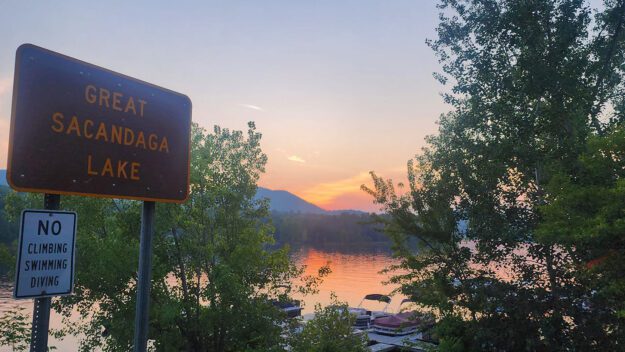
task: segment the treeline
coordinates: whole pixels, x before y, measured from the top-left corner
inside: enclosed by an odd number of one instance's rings
[[[8,187],[0,186],[0,243],[6,244],[10,244],[15,240],[16,234],[12,232],[15,228],[14,224],[10,223],[7,218],[4,211],[5,200],[6,194],[10,191]]]
[[[0,278],[6,276],[14,263],[14,258],[11,254],[15,252],[16,245],[16,241],[18,237],[18,224],[15,222],[10,222],[7,218],[6,214],[4,210],[6,196],[10,190],[7,186],[0,186]]]
[[[388,237],[378,230],[381,225],[373,223],[371,214],[363,214],[345,213],[334,215],[299,213],[289,213],[273,212],[271,216],[275,230],[275,239],[278,244],[303,245],[323,246],[336,245],[390,244]]]

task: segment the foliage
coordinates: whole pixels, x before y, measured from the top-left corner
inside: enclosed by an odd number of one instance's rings
[[[10,254],[15,252],[16,248],[17,232],[17,227],[15,222],[9,222],[4,211],[5,197],[10,191],[9,187],[0,186],[0,277],[10,274],[12,272],[15,262],[15,258]]]
[[[0,209],[2,210],[0,213],[0,243],[10,245],[14,242],[15,238],[15,224],[8,221],[7,217],[4,213],[5,198],[7,194],[11,192],[9,187],[4,186],[0,186]]]
[[[267,245],[273,243],[270,225],[262,220],[268,216],[268,203],[254,200],[257,180],[262,173],[267,159],[260,147],[261,135],[250,122],[247,134],[216,127],[212,134],[195,125],[192,130],[190,199],[184,204],[157,204],[153,249],[149,339],[158,351],[267,351],[279,349],[284,343],[283,330],[291,327],[285,316],[271,304],[271,300],[287,299],[294,290],[309,292],[316,289],[319,277],[310,277],[300,285],[291,284],[303,271],[289,263],[286,249],[266,250]],[[140,203],[134,201],[99,199],[80,197],[62,197],[62,208],[78,212],[78,222],[75,294],[53,301],[54,308],[65,316],[65,324],[69,333],[81,334],[81,350],[127,351],[132,349],[138,257],[138,238],[140,230]],[[23,208],[41,205],[40,196],[11,194],[7,200],[6,210],[14,219]],[[71,317],[75,310],[81,316],[80,322]]]
[[[366,189],[390,216],[380,220],[393,240],[403,273],[392,280],[400,284],[402,292],[439,315],[439,336],[457,351],[459,340],[465,350],[618,350],[623,344],[622,317],[623,285],[619,277],[623,255],[621,224],[623,217],[618,165],[623,135],[615,130],[625,118],[622,99],[625,40],[625,1],[608,1],[594,15],[584,0],[524,1],[492,0],[442,0],[438,39],[428,41],[442,63],[443,73],[434,74],[441,83],[453,85],[444,98],[453,111],[440,117],[439,135],[428,137],[428,146],[408,167],[409,185],[405,192],[398,192],[393,182],[373,175],[374,187]],[[600,270],[586,270],[586,261],[604,252],[608,245],[611,254]],[[416,254],[404,245],[408,238],[417,238],[422,248]],[[605,146],[598,154],[597,144]]]
[[[349,312],[345,303],[337,302],[335,297],[333,297],[333,304],[322,308],[318,303],[315,307],[315,313],[314,318],[307,322],[303,327],[302,331],[292,337],[290,345],[291,351],[298,352],[363,352],[368,350],[367,347],[366,335],[362,334],[354,334],[352,326],[354,322],[355,317]]]
[[[0,277],[1,277],[10,273],[14,270],[13,267],[15,264],[15,258],[13,254],[16,251],[12,251],[9,246],[4,244],[0,243]]]
[[[625,318],[625,279],[622,274],[625,269],[624,261],[625,256],[625,182],[625,131],[621,125],[603,136],[594,136],[589,139],[586,151],[579,156],[577,173],[573,176],[554,170],[554,176],[546,187],[549,191],[550,201],[539,209],[543,219],[537,230],[537,235],[542,241],[557,242],[564,246],[574,247],[573,255],[578,266],[575,279],[581,291],[580,298],[576,303],[584,310],[592,310],[592,315],[578,315],[573,317],[580,328],[590,332],[602,332],[599,336],[576,335],[572,337],[579,345],[587,343],[586,339],[602,337],[623,344],[625,333],[622,326]]]
[[[0,318],[0,346],[9,346],[14,351],[25,351],[29,349],[30,341],[30,322],[27,316],[22,311],[26,309],[22,307],[17,307],[13,310],[5,311]]]

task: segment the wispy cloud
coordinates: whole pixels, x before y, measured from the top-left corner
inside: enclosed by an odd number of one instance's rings
[[[338,197],[348,194],[359,194],[363,193],[360,189],[361,184],[370,183],[371,177],[368,172],[361,172],[355,176],[330,182],[321,183],[303,191],[302,196],[307,200],[319,205],[326,205],[332,203],[332,201]]]
[[[305,163],[306,161],[302,158],[296,155],[292,155],[287,158],[288,160],[300,163]]]
[[[241,106],[250,109],[258,111],[266,111],[263,108],[255,105],[249,104],[238,104]]]

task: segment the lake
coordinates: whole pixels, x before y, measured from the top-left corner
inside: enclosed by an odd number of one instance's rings
[[[339,300],[347,303],[351,306],[357,306],[366,294],[375,293],[389,294],[396,286],[382,284],[389,279],[389,275],[381,274],[380,271],[396,262],[387,249],[367,248],[340,248],[331,250],[325,249],[301,248],[294,252],[293,259],[297,264],[306,266],[305,275],[315,275],[320,267],[328,263],[332,271],[324,280],[320,286],[318,294],[301,298],[305,305],[303,313],[306,315],[314,311],[314,305],[319,303],[323,306],[330,304],[330,295],[333,291]],[[402,297],[394,297],[388,309],[396,312]],[[364,306],[375,309],[381,309],[385,305],[368,302]]]
[[[330,296],[333,291],[340,301],[346,302],[351,306],[357,306],[366,294],[375,293],[389,294],[395,286],[385,285],[381,282],[388,280],[388,275],[379,274],[381,270],[396,262],[391,256],[390,252],[382,246],[372,246],[361,248],[347,247],[343,246],[330,249],[324,249],[305,247],[292,250],[292,259],[297,264],[306,266],[304,275],[315,275],[320,267],[328,263],[332,271],[324,280],[320,286],[318,294],[297,298],[301,299],[304,305],[303,315],[309,319],[316,303],[327,306],[331,301]],[[33,300],[12,300],[12,285],[8,283],[0,283],[0,314],[17,306],[26,308],[25,312],[32,312]],[[69,337],[62,341],[56,341],[51,338],[50,345],[56,346],[59,351],[71,351],[76,350],[77,343],[75,338]],[[50,326],[57,329],[61,326],[61,317],[52,311]],[[395,312],[403,297],[394,296],[388,310]],[[363,305],[371,309],[381,309],[384,305],[373,302],[368,302]],[[9,347],[0,347],[0,351],[11,351]]]

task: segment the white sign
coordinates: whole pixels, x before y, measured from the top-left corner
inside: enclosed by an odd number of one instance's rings
[[[75,212],[44,210],[23,210],[21,218],[20,239],[16,270],[14,298],[36,298],[71,294],[73,290],[74,272],[74,256],[76,225],[77,216]]]

